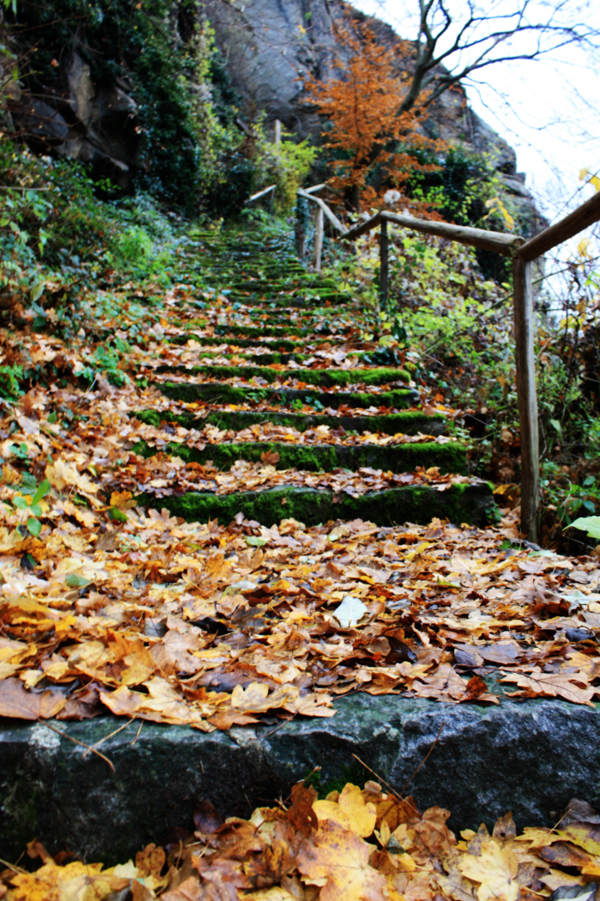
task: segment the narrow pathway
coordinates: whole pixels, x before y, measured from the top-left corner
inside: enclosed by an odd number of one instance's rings
[[[194,801],[207,798],[226,815],[247,815],[253,806],[288,793],[293,782],[318,769],[324,785],[341,778],[360,781],[374,772],[401,792],[410,782],[419,806],[447,805],[460,823],[474,826],[511,808],[523,822],[552,822],[571,797],[585,797],[600,767],[599,665],[600,579],[596,557],[570,558],[522,545],[510,515],[496,528],[473,528],[495,517],[491,487],[467,475],[467,449],[446,432],[448,410],[420,399],[402,354],[375,341],[377,312],[302,268],[284,240],[206,232],[194,254],[203,287],[180,286],[161,293],[142,337],[124,304],[122,319],[104,323],[128,349],[125,370],[98,372],[88,387],[69,380],[33,389],[4,417],[0,600],[0,796],[0,857],[16,861],[33,835],[87,858],[121,860],[149,842],[164,841],[191,818]],[[38,334],[30,352],[56,366],[67,357],[75,377],[98,352],[83,340],[74,349]]]
[[[239,512],[268,526],[291,516],[309,525],[333,519],[365,518],[383,526],[403,522],[428,523],[434,516],[483,526],[493,518],[493,499],[489,484],[467,476],[466,446],[445,434],[445,415],[423,405],[397,349],[376,344],[377,316],[372,308],[337,290],[333,281],[302,268],[285,239],[254,240],[247,234],[207,232],[202,235],[197,262],[219,290],[215,300],[186,299],[178,310],[179,319],[170,322],[168,361],[159,360],[146,374],[168,400],[164,409],[143,410],[137,415],[154,430],[134,450],[149,457],[159,451],[198,464],[201,477],[195,490],[147,493],[143,499],[191,520],[217,519],[226,524]],[[209,476],[214,469],[222,475],[216,481]]]

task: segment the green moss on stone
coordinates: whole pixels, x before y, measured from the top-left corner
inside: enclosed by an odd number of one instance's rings
[[[454,484],[443,492],[427,487],[405,487],[370,493],[356,498],[345,494],[335,495],[332,491],[303,488],[285,487],[257,492],[249,492],[221,495],[205,492],[189,493],[176,497],[172,495],[155,499],[147,495],[139,495],[138,501],[141,505],[164,508],[190,522],[204,522],[216,518],[222,524],[229,524],[240,511],[248,518],[269,526],[291,517],[310,525],[341,519],[350,520],[360,518],[384,526],[398,525],[408,521],[423,524],[429,523],[433,517],[446,518],[457,524],[464,522],[480,526],[487,524],[496,516],[491,486],[486,483],[473,484]]]
[[[284,294],[266,293],[260,294],[260,292],[250,294],[232,291],[228,296],[228,300],[242,303],[247,305],[262,306],[266,304],[271,304],[277,306],[290,306],[309,307],[322,304],[323,302],[337,305],[352,303],[353,297],[335,290],[327,289],[311,289],[311,293],[307,295],[305,289],[297,288]]]
[[[208,445],[202,450],[174,442],[169,442],[164,449],[167,454],[180,457],[188,462],[206,463],[210,459],[219,470],[228,470],[238,460],[260,462],[264,453],[277,454],[279,459],[275,465],[278,470],[295,469],[299,470],[331,472],[340,467],[354,471],[364,467],[396,472],[412,472],[419,466],[427,468],[437,466],[444,473],[464,474],[467,470],[467,454],[465,446],[457,443],[438,444],[433,442],[384,446],[376,445],[296,445],[289,443],[267,442],[243,442]],[[133,449],[135,453],[148,457],[156,453],[157,448],[140,441]]]
[[[319,402],[325,407],[336,409],[344,405],[357,408],[386,407],[401,409],[412,406],[418,398],[413,391],[405,389],[391,390],[377,394],[345,392],[325,393],[309,388],[304,389],[236,387],[218,382],[193,383],[187,382],[166,382],[157,384],[163,394],[172,399],[190,403],[200,401],[224,404],[254,403],[266,400],[287,405],[296,400],[309,403]]]
[[[260,377],[272,384],[279,378],[289,377],[313,385],[327,387],[347,386],[353,384],[362,384],[370,386],[379,386],[399,381],[408,382],[410,378],[409,373],[402,369],[383,368],[343,370],[339,369],[309,370],[295,369],[287,371],[278,371],[266,366],[240,366],[205,364],[184,370],[191,375],[202,375],[214,378],[242,378],[250,380],[255,377]],[[179,369],[179,367],[166,366],[160,367],[159,371],[171,371]]]
[[[201,428],[206,424],[211,424],[225,430],[240,431],[256,423],[272,422],[302,431],[324,425],[336,430],[341,427],[348,431],[364,432],[369,431],[390,434],[404,433],[409,434],[423,433],[437,435],[442,433],[446,421],[442,414],[427,415],[419,411],[407,411],[396,413],[359,416],[333,416],[325,414],[307,414],[301,413],[258,411],[212,411],[204,418],[200,418],[191,413],[178,414],[168,411],[144,410],[135,414],[140,420],[158,428],[161,421],[176,422],[187,428]]]
[[[170,343],[177,345],[184,345],[191,340],[201,346],[208,346],[219,345],[225,343],[243,348],[248,347],[257,347],[257,338],[245,338],[233,337],[225,338],[217,335],[213,337],[204,336],[192,334],[175,335],[170,339]],[[302,337],[296,340],[280,338],[274,341],[273,340],[265,341],[264,346],[273,346],[280,353],[292,352],[300,345],[304,343]]]

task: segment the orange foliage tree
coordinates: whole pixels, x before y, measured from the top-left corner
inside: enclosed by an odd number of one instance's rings
[[[329,183],[351,195],[354,207],[359,208],[359,200],[366,204],[375,203],[379,188],[396,188],[400,193],[399,206],[420,214],[426,212],[427,203],[412,201],[402,194],[402,188],[414,172],[438,169],[435,164],[419,162],[416,151],[427,149],[440,150],[445,145],[426,136],[419,127],[425,118],[423,102],[403,112],[402,104],[409,87],[409,77],[402,70],[401,59],[409,51],[404,43],[389,47],[380,42],[366,23],[347,23],[337,31],[341,51],[335,66],[337,76],[324,82],[309,75],[305,80],[306,100],[330,121],[322,134],[326,139],[324,146],[332,151],[334,175]]]

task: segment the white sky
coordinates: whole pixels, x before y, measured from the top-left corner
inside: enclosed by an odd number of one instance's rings
[[[579,171],[588,166],[591,174],[600,174],[600,42],[595,60],[580,46],[564,47],[539,62],[525,61],[502,63],[479,70],[471,81],[464,84],[472,108],[517,151],[518,170],[526,173],[527,185],[536,198],[539,208],[553,222],[594,194],[593,188],[579,181]],[[353,5],[367,13],[388,21],[401,37],[415,39],[417,31],[418,0],[353,0]],[[600,2],[596,0],[563,0],[564,15],[573,23],[583,23],[600,30]],[[507,13],[515,4],[509,0],[475,0],[482,12]],[[466,6],[465,0],[446,0],[448,11],[459,20]],[[546,0],[532,0],[533,15],[546,13],[555,4]]]

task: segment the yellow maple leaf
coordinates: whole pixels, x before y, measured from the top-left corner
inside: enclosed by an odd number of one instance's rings
[[[323,800],[314,802],[313,808],[320,822],[327,821],[334,821],[344,828],[360,836],[365,838],[371,835],[375,827],[377,815],[375,805],[370,802],[365,803],[363,795],[359,787],[347,783],[337,801]]]
[[[48,860],[36,873],[22,873],[15,876],[11,880],[14,887],[10,894],[12,901],[99,901],[114,893],[130,887],[130,880],[108,873],[101,873],[102,864],[87,865],[78,861],[60,867],[52,860]]]
[[[502,848],[494,839],[482,845],[480,857],[465,853],[461,858],[458,865],[463,875],[473,882],[480,883],[477,892],[479,901],[517,901],[519,894],[519,885],[516,880],[518,861],[516,855],[507,848]]]

